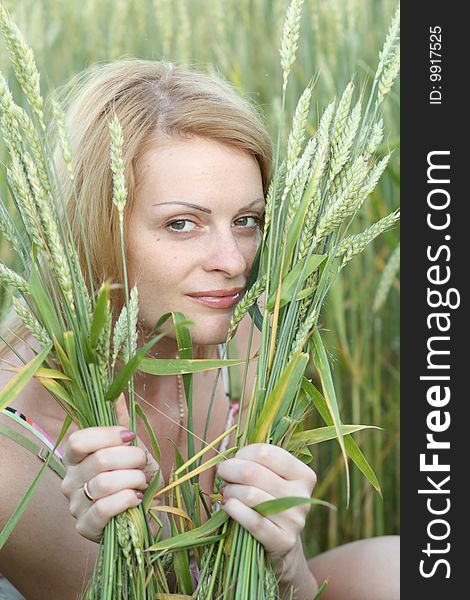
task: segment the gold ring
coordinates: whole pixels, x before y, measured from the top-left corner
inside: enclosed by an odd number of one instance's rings
[[[90,493],[88,487],[88,482],[85,482],[83,489],[85,496],[92,502],[96,501],[95,500]]]

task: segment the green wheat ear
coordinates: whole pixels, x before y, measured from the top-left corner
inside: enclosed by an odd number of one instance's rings
[[[283,90],[286,90],[288,78],[291,68],[296,58],[300,29],[301,16],[303,4],[303,0],[292,0],[288,8],[284,24],[279,53],[281,57],[281,65],[283,72]]]
[[[236,306],[232,318],[227,336],[228,341],[232,338],[236,331],[238,325],[251,307],[264,291],[266,286],[266,274],[264,274],[250,289]]]
[[[340,269],[342,268],[355,256],[360,253],[377,237],[392,227],[400,219],[400,211],[397,210],[373,224],[361,233],[349,236],[342,241],[337,250],[335,256],[337,258],[343,257]]]
[[[12,287],[22,293],[29,293],[29,287],[27,281],[25,280],[14,271],[5,265],[0,261],[0,284],[6,287]]]
[[[120,222],[123,220],[124,210],[127,200],[127,191],[125,179],[124,168],[123,151],[124,141],[122,127],[117,117],[115,115],[109,126],[111,141],[111,168],[113,175],[113,202],[118,209]]]
[[[12,301],[15,312],[28,330],[44,347],[51,343],[51,340],[46,331],[37,320],[30,310],[13,295]]]
[[[26,98],[33,111],[37,117],[42,130],[46,130],[43,111],[43,101],[40,90],[40,76],[37,68],[32,50],[26,43],[22,34],[16,24],[11,20],[3,3],[4,2],[0,2],[0,28],[4,37],[9,57],[14,69],[16,76]]]

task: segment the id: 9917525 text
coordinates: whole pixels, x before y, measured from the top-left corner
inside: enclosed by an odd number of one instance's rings
[[[431,83],[431,87],[429,95],[429,103],[432,105],[440,105],[442,102],[442,88],[441,84],[442,80],[442,56],[441,52],[442,48],[442,31],[440,26],[429,26],[429,79]]]

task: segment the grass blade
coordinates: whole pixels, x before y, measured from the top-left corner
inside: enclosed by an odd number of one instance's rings
[[[382,495],[380,484],[374,472],[353,438],[349,436],[344,439],[346,451],[351,459],[365,476],[380,495]],[[313,384],[304,378],[302,382],[302,386],[304,390],[309,396],[327,425],[331,426],[333,422],[325,401],[322,395]]]
[[[52,344],[48,344],[41,352],[22,368],[16,375],[12,377],[4,388],[0,392],[0,412],[13,401],[16,396],[21,392],[38,370],[47,357],[52,347]]]
[[[336,430],[334,426],[328,426],[304,431],[293,434],[289,441],[288,450],[291,451],[307,446],[318,444],[322,442],[338,438],[337,437]],[[342,425],[342,431],[343,435],[349,435],[355,432],[366,429],[380,429],[379,427],[363,425]]]
[[[336,511],[336,507],[330,503],[315,498],[297,497],[282,497],[260,503],[252,507],[255,511],[264,516],[275,514],[296,506],[304,504],[319,505],[325,506]]]
[[[311,344],[315,358],[314,363],[319,373],[322,385],[324,398],[333,421],[333,424],[337,433],[337,437],[344,459],[346,476],[347,500],[347,505],[349,505],[350,491],[350,480],[348,464],[348,457],[346,452],[342,430],[342,424],[340,419],[338,406],[331,372],[327,355],[318,329],[316,329],[311,338]]]
[[[308,354],[303,353],[299,353],[293,357],[284,370],[275,385],[272,391],[267,399],[259,416],[252,439],[252,443],[259,442],[265,442],[268,438],[268,434],[271,427],[284,416],[290,403],[297,392],[309,359]]]

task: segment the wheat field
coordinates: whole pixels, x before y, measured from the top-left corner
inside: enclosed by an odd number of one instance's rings
[[[91,63],[127,56],[168,60],[192,65],[201,70],[216,72],[230,81],[261,108],[274,140],[281,107],[282,75],[278,51],[288,0],[85,0],[78,2],[63,0],[6,0],[6,5],[34,51],[41,74],[41,88],[45,95]],[[399,230],[395,228],[373,242],[365,252],[351,263],[334,285],[320,321],[330,355],[343,422],[378,425],[384,430],[359,432],[354,437],[381,481],[383,500],[358,470],[351,468],[351,501],[349,509],[345,511],[346,495],[341,453],[335,442],[327,442],[313,448],[313,466],[319,477],[315,495],[337,505],[338,512],[318,512],[312,507],[304,534],[306,550],[311,555],[341,543],[375,535],[399,533]],[[325,107],[334,96],[339,96],[353,75],[357,88],[368,90],[396,3],[389,0],[306,0],[303,10],[298,57],[291,74],[282,133],[286,137],[298,97],[311,79],[315,80],[308,124],[312,135]],[[396,209],[399,202],[399,88],[395,85],[384,106],[385,131],[389,132],[378,153],[385,156],[392,149],[392,157],[381,181],[353,227],[359,231]],[[12,255],[5,241],[0,239],[0,261],[11,264]],[[9,294],[0,289],[0,314],[5,314],[10,305]],[[5,76],[13,74],[3,51],[0,55],[0,67]],[[0,177],[0,194],[8,196],[2,170]],[[18,84],[12,75],[9,80],[14,94]],[[311,416],[310,428],[321,425]]]

